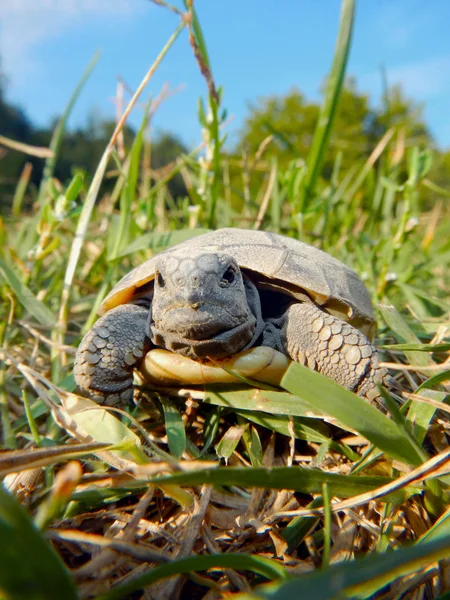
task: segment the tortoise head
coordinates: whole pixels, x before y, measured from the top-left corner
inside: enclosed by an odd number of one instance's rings
[[[256,324],[256,320],[248,305],[244,279],[238,264],[233,257],[225,253],[200,250],[196,253],[161,255],[156,264],[150,336],[154,344],[193,358],[211,357],[216,358],[232,355],[245,347],[252,339]]]

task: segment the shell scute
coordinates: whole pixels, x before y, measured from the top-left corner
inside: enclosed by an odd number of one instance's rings
[[[305,294],[326,311],[347,321],[365,333],[369,338],[373,337],[376,325],[369,293],[355,272],[340,261],[321,250],[300,241],[270,232],[229,228],[224,228],[192,238],[154,256],[132,270],[119,281],[101,304],[99,312],[103,314],[114,307],[131,301],[141,288],[153,280],[157,257],[161,254],[181,254],[186,258],[190,251],[225,252],[233,256],[241,268],[249,273],[256,285],[264,288],[277,290],[298,298]]]

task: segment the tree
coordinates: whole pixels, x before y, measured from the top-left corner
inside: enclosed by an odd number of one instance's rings
[[[405,96],[400,86],[394,86],[388,90],[383,107],[372,108],[369,95],[358,92],[355,80],[349,77],[342,92],[331,135],[328,154],[325,161],[322,173],[325,179],[329,179],[337,153],[342,151],[342,171],[346,170],[356,162],[366,159],[373,150],[381,137],[390,127],[404,130],[407,142],[411,144],[429,143],[433,140],[422,118],[422,107]],[[294,89],[284,96],[272,96],[261,100],[257,106],[250,106],[249,114],[245,120],[236,151],[241,153],[243,148],[247,147],[250,154],[255,154],[263,141],[271,133],[274,137],[269,153],[277,157],[282,168],[294,159],[307,158],[319,113],[319,104],[308,102],[298,89]]]
[[[54,170],[54,177],[66,185],[72,178],[76,169],[83,171],[88,179],[92,177],[116,125],[114,121],[102,119],[95,115],[91,115],[84,126],[65,132]],[[46,128],[35,129],[21,109],[6,102],[3,89],[0,84],[0,134],[15,140],[38,146],[49,147],[57,122],[57,118]],[[37,188],[41,181],[44,165],[43,159],[26,156],[19,152],[0,148],[0,203],[4,206],[10,206],[18,179],[26,161],[31,162],[32,166],[31,182]],[[151,165],[155,171],[175,161],[182,153],[186,153],[187,149],[177,137],[169,133],[164,133],[157,136],[152,144]],[[169,183],[169,190],[174,198],[185,196],[187,192],[182,177],[178,174]],[[136,133],[130,126],[125,126],[123,131],[126,152],[131,148]],[[104,180],[103,189],[112,188],[114,181]]]
[[[4,78],[0,77],[0,135],[21,142],[29,143],[32,133],[32,126],[29,120],[21,108],[13,104],[8,103],[5,97],[5,83]],[[14,188],[25,163],[26,158],[20,153],[0,146],[0,185],[3,184],[3,194],[0,188],[0,206],[6,203],[5,195],[9,196]]]
[[[237,151],[241,153],[244,148],[251,154],[255,154],[262,143],[269,135],[273,135],[273,141],[270,147],[270,154],[277,157],[281,165],[287,164],[290,160],[306,157],[311,143],[314,127],[318,117],[318,105],[308,102],[300,91],[294,88],[285,96],[270,96],[260,100],[257,105],[250,105],[249,112],[240,135]]]
[[[423,113],[424,105],[405,96],[402,88],[398,83],[388,88],[385,95],[383,105],[376,113],[376,120],[373,126],[375,132],[382,133],[391,127],[403,130],[408,145],[430,145],[433,140],[430,132],[424,121]],[[381,131],[376,131],[378,126]]]
[[[187,153],[187,148],[177,136],[171,133],[165,132],[161,132],[152,143],[151,152],[151,166],[153,170],[158,170],[168,166],[175,162],[180,155]],[[176,174],[169,182],[168,187],[171,194],[174,198],[183,197],[187,195],[186,187],[183,179],[180,174]]]

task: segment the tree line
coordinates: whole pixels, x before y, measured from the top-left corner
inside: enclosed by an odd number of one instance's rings
[[[434,159],[430,178],[438,185],[446,189],[450,188],[450,152],[439,149],[423,116],[423,106],[407,97],[400,86],[396,85],[386,90],[380,106],[374,106],[369,95],[359,92],[355,80],[349,77],[343,90],[322,175],[325,180],[330,180],[339,154],[340,172],[344,174],[356,164],[366,160],[373,152],[382,136],[392,127],[399,132],[406,147],[419,146],[433,148]],[[304,159],[308,154],[321,103],[308,100],[300,90],[294,88],[285,95],[265,97],[250,105],[234,148],[225,150],[231,157],[256,156],[264,143],[268,139],[265,155],[278,160],[280,167],[286,167],[292,161]],[[54,174],[55,178],[65,185],[77,171],[82,171],[87,179],[92,177],[115,125],[114,121],[100,120],[91,117],[84,126],[65,132]],[[21,108],[6,100],[4,82],[0,81],[0,135],[27,144],[48,147],[57,121],[44,128],[36,127]],[[15,187],[26,162],[31,163],[30,187],[37,189],[42,177],[44,160],[0,146],[0,202],[4,207],[11,203]],[[162,133],[151,142],[151,168],[157,170],[174,161],[188,150],[175,133]],[[183,179],[178,175],[169,183],[169,191],[175,199],[186,196],[187,192]],[[136,133],[128,126],[124,130],[125,146],[129,148]]]

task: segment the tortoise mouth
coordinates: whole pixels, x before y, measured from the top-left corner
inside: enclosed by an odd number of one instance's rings
[[[196,305],[186,305],[171,307],[164,312],[160,319],[156,320],[152,329],[171,334],[190,341],[211,339],[236,328],[247,322],[248,314],[240,314],[234,315],[224,307],[219,305],[203,304]]]
[[[256,321],[253,316],[248,318],[244,322],[230,329],[216,331],[216,333],[208,338],[203,337],[199,338],[188,337],[183,336],[180,331],[172,332],[160,329],[154,324],[151,325],[151,337],[152,343],[158,346],[194,359],[208,358],[223,358],[234,354],[246,348],[252,340],[256,325]]]

